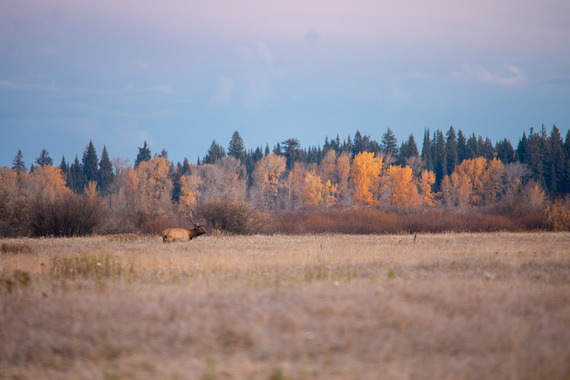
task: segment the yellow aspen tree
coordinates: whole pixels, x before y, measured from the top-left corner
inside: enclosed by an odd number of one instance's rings
[[[302,163],[296,162],[292,170],[291,169],[287,178],[286,185],[288,191],[288,195],[287,199],[288,207],[293,210],[301,206],[304,199],[303,193],[304,189],[304,181],[307,171]]]
[[[48,165],[35,168],[33,172],[25,178],[25,188],[27,193],[31,196],[52,202],[57,196],[68,195],[69,189],[67,188],[61,169]]]
[[[495,157],[494,159],[489,161],[485,172],[483,178],[485,193],[485,198],[487,203],[494,203],[497,199],[501,190],[502,178],[505,170],[503,164],[500,160]]]
[[[319,169],[319,173],[323,181],[327,181],[336,182],[336,163],[337,159],[335,150],[330,149],[325,155],[320,164]]]
[[[202,181],[201,177],[193,176],[183,175],[180,180],[180,187],[179,206],[178,204],[179,210],[185,212],[188,208],[192,209],[196,204],[198,198],[200,194],[199,187]]]
[[[323,197],[323,185],[320,176],[313,171],[310,171],[305,175],[304,182],[303,196],[306,203],[312,206],[318,206],[322,204],[324,200]]]
[[[379,178],[382,172],[382,167],[383,163],[381,157],[374,157],[374,154],[369,152],[361,152],[354,157],[351,170],[351,178],[354,190],[354,199],[357,204],[366,205],[380,205],[379,196],[380,192],[379,185]]]
[[[337,195],[338,203],[341,207],[345,204],[345,200],[348,196],[348,185],[350,174],[350,159],[347,154],[343,154],[337,159],[336,166],[336,177]]]
[[[139,203],[140,209],[146,216],[153,217],[168,212],[172,205],[171,202],[172,182],[169,176],[170,162],[162,157],[155,156],[150,160],[141,162],[137,168],[136,173],[139,181],[138,186]]]
[[[338,202],[337,197],[337,185],[332,185],[330,180],[326,180],[328,181],[323,185],[323,203],[324,207],[329,208],[334,207],[337,203]]]
[[[403,167],[395,165],[390,165],[387,170],[390,186],[392,191],[391,198],[392,205],[397,208],[409,209],[417,207],[419,202],[417,187],[413,175],[412,170],[409,166]]]
[[[450,177],[454,194],[454,198],[458,207],[461,208],[465,208],[469,207],[470,201],[472,198],[473,191],[472,190],[472,185],[469,178],[465,175],[454,172]]]
[[[420,194],[420,199],[423,205],[428,207],[432,207],[436,205],[435,196],[436,195],[432,192],[432,188],[435,183],[435,175],[433,171],[425,170],[421,173],[419,182]]]
[[[484,192],[484,174],[488,163],[484,157],[477,157],[479,158],[464,160],[456,169],[455,171],[463,181],[465,177],[471,185],[472,189],[471,188],[470,203],[473,205],[479,205],[481,204]]]
[[[286,157],[270,153],[259,160],[253,173],[254,180],[259,188],[267,206],[276,207],[279,191],[280,178],[286,167]]]

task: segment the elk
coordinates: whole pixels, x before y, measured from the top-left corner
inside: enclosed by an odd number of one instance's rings
[[[206,233],[202,225],[197,225],[192,219],[188,218],[194,226],[194,229],[178,228],[170,228],[166,229],[161,233],[164,243],[176,241],[187,241],[197,237]]]

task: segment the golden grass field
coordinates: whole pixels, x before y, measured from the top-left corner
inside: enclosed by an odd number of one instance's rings
[[[190,242],[163,244],[161,238],[129,235],[52,239],[0,239],[0,379],[11,379],[570,379],[570,233],[494,233],[490,234],[378,235],[237,236],[204,236]]]

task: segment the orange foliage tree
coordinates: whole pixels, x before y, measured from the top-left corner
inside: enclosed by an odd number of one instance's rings
[[[353,191],[355,203],[363,205],[379,205],[380,203],[379,197],[381,193],[380,182],[380,178],[382,171],[383,162],[382,157],[374,157],[374,154],[369,152],[361,152],[354,157],[351,169],[351,179],[354,191]]]
[[[271,208],[276,208],[279,192],[279,187],[282,173],[285,171],[286,165],[286,157],[271,153],[259,160],[252,175],[257,186],[264,205]]]
[[[390,165],[387,170],[386,174],[388,175],[391,189],[391,201],[393,206],[397,208],[408,209],[417,207],[419,203],[419,200],[416,182],[413,177],[412,170],[409,166],[403,167],[395,165]]]
[[[420,199],[423,205],[428,207],[432,207],[436,205],[435,196],[432,190],[432,186],[434,185],[435,181],[435,175],[432,171],[424,170],[421,174],[419,181],[420,195]]]
[[[331,180],[328,180],[323,184],[320,176],[313,171],[309,171],[306,175],[304,181],[305,184],[303,193],[305,201],[310,205],[315,206],[322,206],[328,208],[332,207],[336,204],[337,198],[336,200],[337,187],[331,184]]]

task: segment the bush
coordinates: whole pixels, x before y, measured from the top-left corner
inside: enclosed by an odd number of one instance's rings
[[[108,210],[105,203],[99,197],[91,197],[84,195],[70,194],[66,196],[59,196],[53,201],[37,200],[31,212],[31,231],[33,236],[81,236],[95,233],[102,227],[108,218]]]
[[[214,199],[198,206],[196,212],[200,219],[204,219],[209,228],[234,234],[241,234],[245,235],[250,234],[259,233],[266,222],[266,218],[263,213],[247,202],[233,199]]]
[[[555,231],[570,231],[570,196],[567,195],[564,199],[557,199],[548,209],[546,213],[546,222],[549,229]]]

